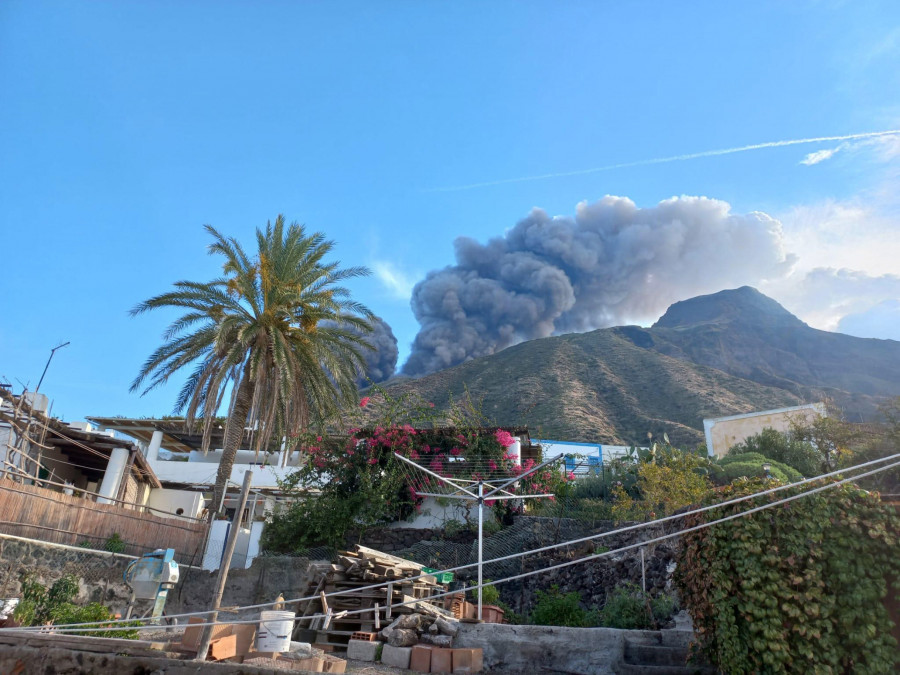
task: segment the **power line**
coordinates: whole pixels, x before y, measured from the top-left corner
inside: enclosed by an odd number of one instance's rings
[[[843,484],[900,466],[900,461],[859,475],[837,481],[738,513],[727,516],[638,543],[624,546],[617,549],[594,554],[575,560],[492,581],[490,585],[496,585],[609,556],[626,551],[646,546],[746,516],[839,486]],[[60,632],[73,632],[82,631],[86,628],[99,631],[121,630],[121,627],[93,628],[96,624],[64,624],[67,628],[53,629]],[[260,624],[260,619],[220,622],[196,623],[190,625],[199,626],[230,624]],[[339,615],[344,616],[371,613],[374,608],[342,611]],[[390,604],[391,609],[416,604],[423,601],[421,598]],[[167,618],[177,618],[210,614],[212,610],[201,612],[173,615]],[[244,611],[271,605],[275,603],[232,608],[228,611]],[[47,628],[35,626],[26,628],[0,629],[0,632],[12,630],[28,630],[36,633]],[[428,600],[455,594],[459,591],[448,591],[432,595]],[[326,614],[315,614],[302,617],[306,619],[324,618]],[[319,597],[311,595],[311,598],[280,601],[286,603],[292,603]],[[135,629],[158,629],[158,626],[134,626]],[[330,597],[344,593],[337,592],[325,595]],[[372,587],[363,587],[352,590],[356,592]],[[757,493],[752,496],[758,496],[765,493]],[[111,620],[108,624],[117,623]],[[473,586],[466,590],[477,588]]]
[[[900,466],[898,462],[843,479],[745,511],[634,544],[580,558],[576,560],[518,575],[502,578],[491,583],[497,584],[596,559],[613,555],[620,552],[638,548],[741,517],[786,503]],[[888,456],[798,482],[779,486],[716,504],[655,520],[549,546],[485,561],[485,564],[521,557],[642,528],[657,525],[664,522],[740,503],[782,490],[795,487],[801,484],[812,482],[887,461],[900,458],[900,453]],[[326,598],[380,588],[397,582],[391,581],[329,593]],[[232,608],[228,611],[245,611],[274,606],[274,602]],[[169,615],[168,619],[209,615],[212,610]],[[476,567],[477,563],[447,569],[430,574],[438,574]],[[317,599],[319,595],[279,601],[288,604]],[[369,609],[348,611],[344,615],[364,613],[373,611]],[[402,579],[407,582],[431,575],[424,574]],[[398,607],[422,601],[417,599],[413,601],[398,603],[390,606]],[[437,599],[455,593],[455,591],[430,596]],[[258,621],[234,621],[225,623],[258,623]],[[95,624],[66,624],[70,626],[89,626]],[[315,618],[322,615],[311,615],[304,618]],[[18,628],[1,630],[22,630]],[[108,624],[118,623],[111,620]],[[124,619],[117,622],[124,623]]]

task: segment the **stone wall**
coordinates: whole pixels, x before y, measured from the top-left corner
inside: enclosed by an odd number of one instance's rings
[[[124,612],[130,598],[130,591],[123,581],[124,570],[133,559],[108,553],[66,548],[0,535],[0,597],[18,597],[20,590],[20,574],[32,570],[47,587],[65,574],[73,574],[79,579],[80,591],[77,601],[82,604],[101,601],[115,612]],[[281,592],[285,598],[299,597],[304,594],[310,579],[308,558],[260,557],[255,560],[249,569],[230,569],[222,601],[223,606],[241,606],[274,601]],[[212,603],[217,573],[181,566],[179,582],[167,598],[166,613],[173,614],[208,609]]]
[[[32,572],[47,586],[66,574],[74,574],[79,580],[80,592],[77,599],[79,603],[100,602],[118,610],[127,606],[130,593],[123,581],[123,573],[132,558],[109,553],[59,547],[29,540],[24,540],[0,534],[0,597],[17,597],[20,590],[20,579],[23,572]]]
[[[628,582],[640,585],[642,581],[640,549],[632,550],[498,585],[502,600],[519,613],[528,614],[534,605],[537,591],[556,585],[564,592],[578,591],[586,608],[603,606],[608,593],[616,586]],[[393,529],[367,531],[360,544],[390,552],[435,568],[444,569],[477,562],[477,543],[474,533],[468,530],[447,538],[440,530]],[[572,519],[524,516],[516,518],[514,524],[484,539],[484,560],[549,546],[617,529],[612,521],[588,522]],[[573,561],[607,549],[615,549],[659,536],[665,531],[660,525],[551,550],[544,553],[485,565],[484,578],[498,579]],[[644,548],[644,568],[647,590],[655,595],[670,589],[677,543],[673,539]],[[473,582],[477,575],[475,567],[455,573],[458,580]]]
[[[463,648],[483,648],[484,670],[508,673],[559,673],[612,675],[623,657],[626,637],[630,635],[642,636],[644,631],[627,631],[604,628],[574,628],[535,626],[515,626],[495,624],[461,624],[460,631],[455,640],[455,646]]]

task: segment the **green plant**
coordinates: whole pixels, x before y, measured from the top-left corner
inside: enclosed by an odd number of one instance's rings
[[[492,603],[504,611],[503,621],[507,624],[514,625],[521,625],[525,623],[524,617],[511,608],[508,604],[503,601],[498,599],[495,603]]]
[[[577,627],[586,627],[598,625],[598,617],[596,611],[590,611],[582,608],[580,596],[577,592],[561,593],[558,586],[554,585],[547,591],[538,591],[536,595],[537,600],[530,616],[530,623],[537,625]]]
[[[34,573],[24,573],[21,578],[21,599],[13,614],[13,618],[23,626],[60,625],[97,622],[97,626],[87,626],[82,630],[77,631],[78,634],[134,639],[138,638],[138,632],[124,624],[122,630],[108,631],[99,631],[90,629],[102,627],[114,618],[109,608],[97,603],[92,603],[82,607],[74,604],[79,588],[78,579],[73,575],[66,575],[57,580],[47,589],[38,579]]]
[[[615,588],[609,595],[600,613],[601,624],[606,627],[625,629],[649,629],[654,627],[654,617],[651,612],[647,597],[640,588],[633,584],[627,584]]]
[[[482,603],[486,605],[497,605],[500,599],[500,594],[498,589],[492,584],[490,579],[483,580],[484,585],[482,587]],[[474,597],[477,597],[477,588],[472,593]]]
[[[115,553],[121,553],[125,551],[127,544],[120,536],[118,533],[114,533],[105,541],[103,548],[107,551]]]
[[[893,506],[881,502],[878,496],[851,485],[842,485],[783,505],[684,534],[675,577],[683,602],[692,615],[700,647],[709,660],[731,673],[896,673],[900,657],[885,601],[900,599],[900,559],[895,555],[900,538],[900,518]],[[716,510],[709,518],[720,518],[800,492],[796,488],[778,494],[758,497],[746,503]],[[759,492],[766,484],[758,480],[744,480],[724,488],[717,498],[726,499]],[[686,517],[686,528],[703,523],[706,514]]]
[[[783,433],[767,426],[761,433],[749,437],[740,443],[730,448],[726,456],[721,463],[725,464],[727,460],[736,455],[742,456],[751,455],[757,456],[764,461],[774,461],[791,467],[797,471],[803,476],[812,477],[819,475],[823,462],[823,458],[815,446],[808,442],[794,437],[788,433]]]
[[[709,490],[711,486],[705,474],[695,472],[698,464],[691,455],[686,454],[677,458],[673,456],[666,464],[651,462],[641,463],[638,468],[637,497],[632,496],[620,485],[613,490],[617,500],[612,510],[615,518],[619,520],[642,520],[666,516],[683,507],[699,502]]]
[[[730,482],[738,478],[762,478],[766,477],[765,463],[769,465],[768,476],[784,483],[798,482],[802,477],[800,472],[792,467],[767,458],[757,453],[748,453],[731,455],[722,460],[723,471]]]

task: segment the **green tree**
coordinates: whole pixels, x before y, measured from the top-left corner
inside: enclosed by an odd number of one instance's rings
[[[369,274],[364,267],[341,268],[339,262],[324,262],[334,245],[320,233],[309,234],[297,223],[286,224],[281,215],[256,232],[257,256],[250,258],[237,240],[206,226],[213,240],[208,253],[223,257],[223,276],[208,282],[176,281],[173,290],[140,303],[132,311],[132,316],[160,308],[176,308],[184,313],[165,330],[162,344],[144,363],[130,390],[146,393],[190,366],[194,366],[176,400],[175,413],[183,412],[189,423],[198,417],[204,419],[202,449],[207,451],[214,419],[230,391],[223,454],[216,477],[212,515],[221,502],[246,426],[255,429],[253,450],[266,450],[274,438],[295,447],[297,438],[312,424],[332,415],[358,397],[356,381],[364,365],[362,350],[372,347],[364,340],[374,316],[365,306],[353,301],[341,281]]]

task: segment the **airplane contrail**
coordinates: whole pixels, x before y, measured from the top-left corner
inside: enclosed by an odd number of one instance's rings
[[[704,151],[659,158],[641,160],[572,171],[551,173],[454,186],[427,189],[426,192],[453,192],[500,185],[582,175],[618,169],[658,164],[731,154],[762,149],[834,141],[846,141],[885,136],[900,135],[900,130],[881,131],[832,136],[828,136],[767,142],[731,148]]]

